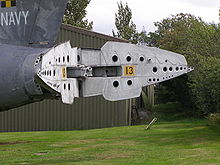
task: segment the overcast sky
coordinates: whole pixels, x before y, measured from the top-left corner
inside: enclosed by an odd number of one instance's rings
[[[133,15],[133,21],[137,26],[138,31],[142,30],[144,25],[147,32],[156,30],[155,29],[153,22],[159,21],[170,16],[171,14],[174,15],[180,13],[189,13],[201,17],[204,21],[209,22],[213,22],[218,23],[219,19],[218,13],[219,15],[220,0],[122,0],[123,4],[127,2],[132,11]],[[92,0],[87,8],[87,13],[88,11],[87,17],[89,20],[94,22],[94,31],[99,32],[110,35],[112,35],[112,29],[116,29],[114,24],[115,20],[115,14],[118,10],[117,3],[121,0]]]

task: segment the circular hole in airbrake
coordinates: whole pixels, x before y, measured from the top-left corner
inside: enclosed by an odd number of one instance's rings
[[[144,61],[144,57],[140,57],[140,61],[143,62]]]
[[[131,81],[133,80],[128,80],[127,83],[130,87],[131,86],[133,82]]]
[[[113,62],[117,62],[118,60],[118,58],[115,54],[112,58]]]
[[[116,89],[119,85],[119,82],[118,81],[114,81],[113,84],[113,85]]]
[[[165,72],[167,72],[167,67],[164,67],[163,70]]]
[[[131,61],[131,56],[127,56],[126,60],[129,62]]]
[[[156,73],[158,69],[156,68],[158,67],[153,67],[153,72]]]

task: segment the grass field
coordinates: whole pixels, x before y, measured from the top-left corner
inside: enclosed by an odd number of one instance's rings
[[[191,165],[198,164],[211,165],[220,164],[220,128],[208,126],[205,121],[200,121],[183,121],[158,123],[149,130],[148,131],[144,130],[144,126],[140,126],[113,128],[81,131],[51,132],[10,133],[0,133],[0,165],[9,164],[90,164],[99,164],[142,165],[177,165],[182,164]]]

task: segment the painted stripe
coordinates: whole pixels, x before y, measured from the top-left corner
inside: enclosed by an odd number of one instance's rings
[[[3,8],[8,7],[6,8],[11,7],[17,6],[16,5],[16,0],[0,0],[1,2],[1,7]]]

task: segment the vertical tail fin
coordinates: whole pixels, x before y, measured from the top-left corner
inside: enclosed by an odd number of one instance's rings
[[[57,34],[59,30],[64,11],[68,0],[1,0],[0,3],[0,44],[8,44],[28,46],[41,47],[49,47],[53,45],[56,39]]]

